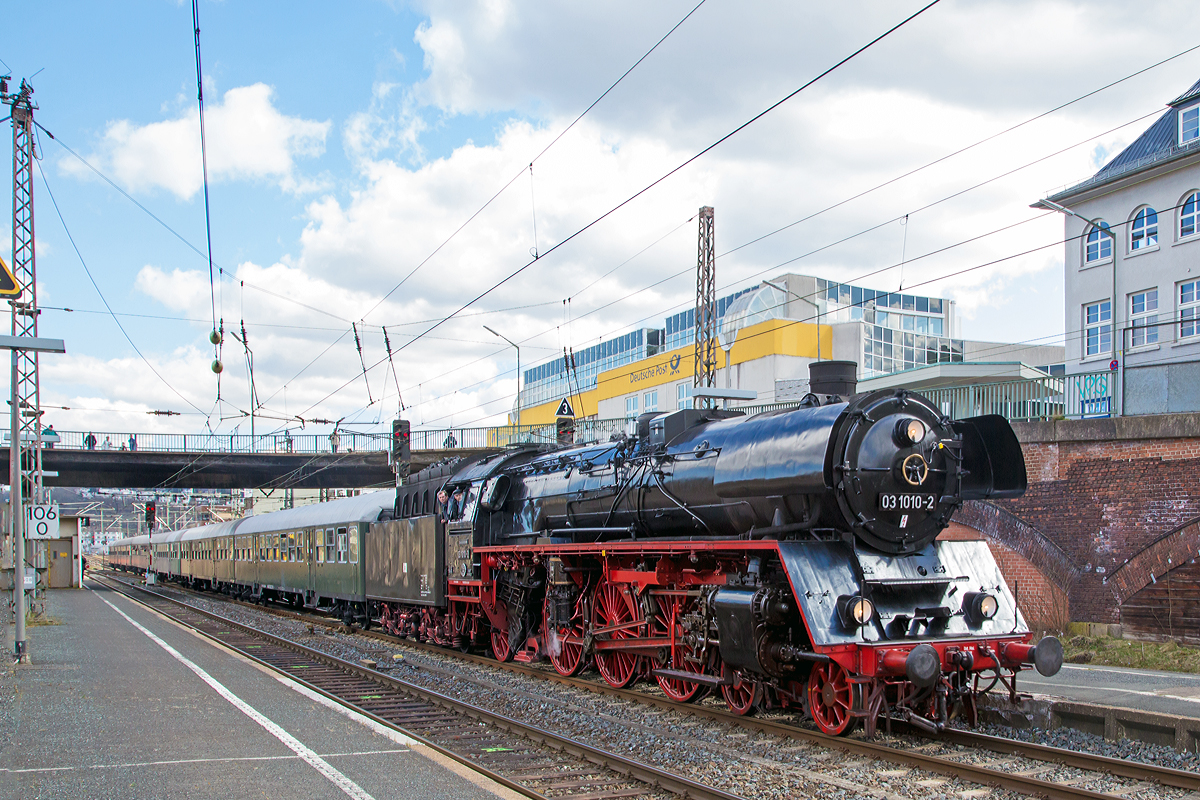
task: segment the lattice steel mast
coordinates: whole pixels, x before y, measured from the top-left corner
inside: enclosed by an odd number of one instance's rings
[[[0,94],[3,102],[11,107],[13,138],[13,175],[12,272],[18,286],[23,288],[22,294],[11,300],[12,318],[12,336],[37,337],[39,311],[37,307],[33,179],[36,148],[33,113],[37,106],[30,101],[34,89],[23,79],[18,92]],[[36,351],[14,350],[15,396],[19,409],[18,438],[21,453],[20,457],[21,493],[33,503],[44,502],[42,480],[41,416],[39,386],[38,355]]]
[[[716,328],[715,267],[714,209],[706,206],[699,209],[697,284],[695,322],[694,387],[714,387],[717,362],[718,341]]]

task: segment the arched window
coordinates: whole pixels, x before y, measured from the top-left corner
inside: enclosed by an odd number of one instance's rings
[[[1085,263],[1092,263],[1112,258],[1112,238],[1110,228],[1107,223],[1101,222],[1091,228],[1086,238]]]
[[[1200,190],[1188,195],[1181,207],[1179,235],[1180,239],[1192,236],[1200,232]]]
[[[410,501],[410,495],[405,495],[403,499],[402,506],[401,517],[409,517]]]
[[[1157,246],[1158,231],[1157,220],[1157,212],[1152,208],[1147,207],[1141,209],[1136,213],[1131,230],[1131,236],[1130,247],[1131,251],[1136,251],[1151,247]]]
[[[430,493],[428,489],[423,492],[422,499],[422,514],[430,514]]]

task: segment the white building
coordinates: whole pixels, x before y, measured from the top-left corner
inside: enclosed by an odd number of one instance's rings
[[[1200,123],[1200,81],[1171,103],[1167,111],[1136,140],[1089,179],[1033,205],[1063,212],[1066,232],[1065,259],[1066,362],[1068,374],[1097,372],[1096,381],[1107,382],[1102,413],[1135,414],[1200,411]]]

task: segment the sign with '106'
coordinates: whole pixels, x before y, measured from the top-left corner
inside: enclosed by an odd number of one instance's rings
[[[53,539],[59,537],[59,508],[57,504],[32,504],[25,507],[26,523],[26,539]]]

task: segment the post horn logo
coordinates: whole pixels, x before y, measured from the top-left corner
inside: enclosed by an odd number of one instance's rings
[[[677,353],[669,361],[671,372],[673,373],[678,372],[681,361],[681,356]]]

